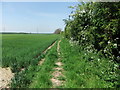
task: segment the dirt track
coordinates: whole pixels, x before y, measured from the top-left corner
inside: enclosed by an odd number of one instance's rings
[[[63,65],[61,61],[60,52],[60,45],[61,39],[58,43],[57,47],[58,59],[56,63],[54,63],[58,66],[55,68],[53,68],[54,72],[52,74],[53,77],[50,79],[52,83],[54,89],[55,88],[59,86],[62,86],[64,82],[65,81],[59,80],[59,77],[64,77],[63,73],[62,75],[63,68],[61,66]]]
[[[12,78],[13,78],[14,74],[14,72],[13,74],[11,70],[8,66],[8,68],[1,68],[0,66],[0,89],[5,88],[9,88],[8,84],[10,83]]]

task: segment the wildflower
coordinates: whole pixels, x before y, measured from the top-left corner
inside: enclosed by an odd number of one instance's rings
[[[113,66],[118,67],[118,65],[116,64]]]
[[[100,59],[97,60],[100,61]]]
[[[104,49],[104,52],[106,52],[106,49]]]
[[[85,38],[82,39],[85,40]]]
[[[115,39],[120,39],[118,37]]]
[[[112,45],[115,46],[113,47],[117,48],[117,44],[116,43]]]
[[[91,57],[92,59],[94,58],[92,57]]]
[[[108,44],[110,44],[110,41],[108,41]]]

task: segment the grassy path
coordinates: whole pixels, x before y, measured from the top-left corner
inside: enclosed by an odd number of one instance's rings
[[[62,60],[61,56],[60,47],[61,40],[57,41],[54,45],[52,45],[51,49],[49,49],[45,55],[45,58],[41,59],[43,60],[38,63],[42,62],[43,63],[36,68],[38,68],[38,72],[35,77],[30,86],[30,88],[57,88],[62,87],[65,81],[63,78],[65,77],[63,74],[64,71],[63,66],[64,66],[61,60]]]
[[[65,81],[59,79],[65,76],[61,73],[64,71],[62,67],[63,65],[63,63],[61,61],[60,48],[60,44],[61,40],[60,39],[57,45],[57,47],[58,59],[56,63],[55,62],[56,67],[53,68],[54,72],[52,74],[52,78],[50,79],[52,83],[52,87],[54,88],[62,86],[64,82]]]

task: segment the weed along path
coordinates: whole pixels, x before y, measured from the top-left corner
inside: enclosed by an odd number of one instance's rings
[[[61,40],[59,41],[58,42],[57,47],[58,59],[56,63],[54,64],[58,67],[53,68],[54,72],[52,74],[52,78],[50,79],[52,83],[53,86],[51,87],[55,88],[63,85],[64,81],[59,79],[61,78],[59,77],[63,77],[65,76],[61,73],[64,71],[62,67],[63,65],[61,61],[60,50],[60,44]]]

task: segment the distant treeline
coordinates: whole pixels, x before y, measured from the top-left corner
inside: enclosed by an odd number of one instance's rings
[[[0,34],[30,34],[32,33],[28,33],[20,32],[0,32]]]
[[[52,33],[32,33],[20,32],[0,32],[0,34],[54,34]]]

